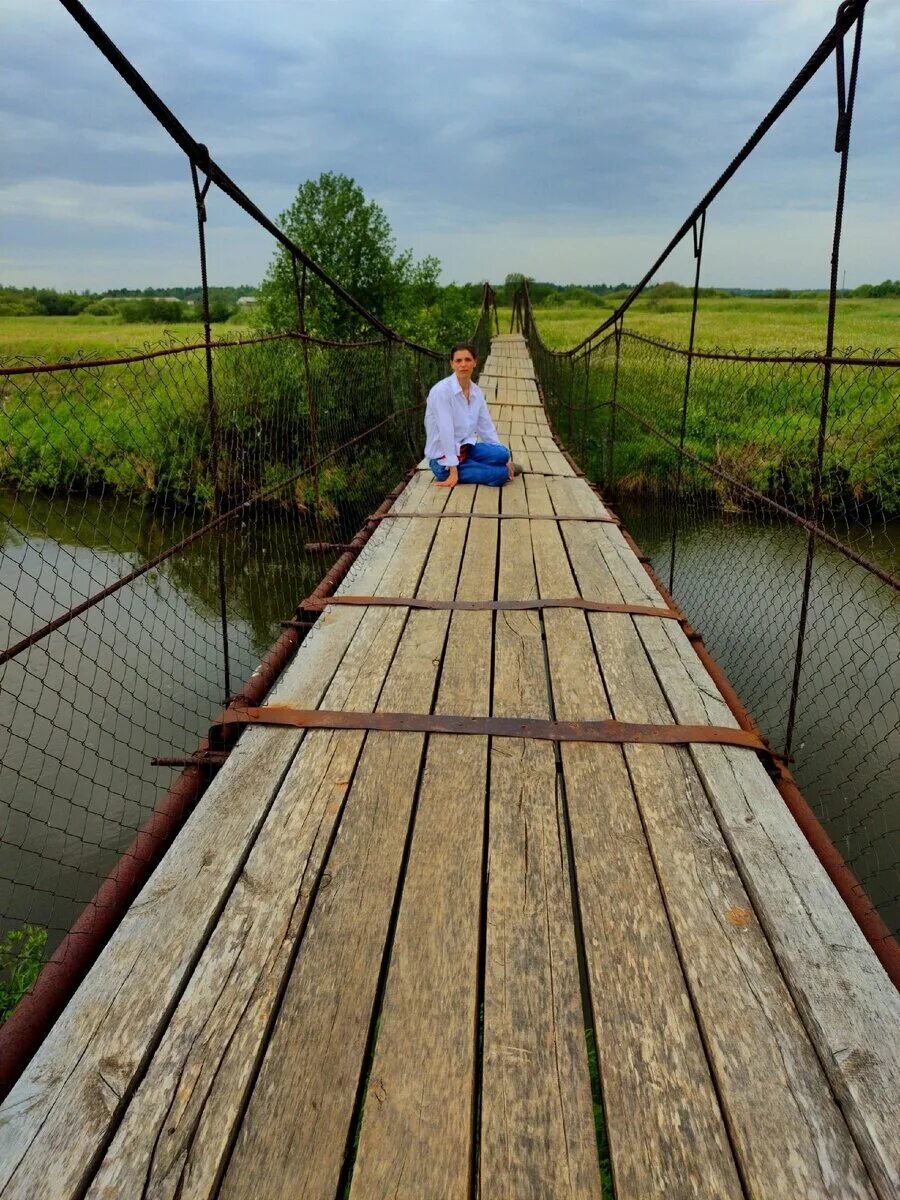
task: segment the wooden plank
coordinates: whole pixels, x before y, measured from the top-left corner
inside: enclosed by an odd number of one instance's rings
[[[343,1163],[354,1104],[361,1075],[391,911],[395,899],[424,744],[424,735],[398,733],[368,734],[326,868],[328,886],[318,893],[220,1193],[224,1200],[259,1196],[263,1179],[267,1200],[291,1197],[334,1197]],[[450,613],[413,611],[409,617],[377,706],[381,711],[430,710]],[[442,522],[418,592],[425,596],[447,596],[448,578],[455,582],[468,525],[465,521]],[[448,505],[471,505],[473,489],[453,489]]]
[[[690,751],[748,892],[881,1200],[900,1196],[900,1133],[896,1117],[900,1104],[900,998],[756,756],[731,749],[694,746]],[[651,656],[676,720],[734,724],[734,720],[680,629],[677,637],[658,638],[638,619],[640,636]]]
[[[302,738],[289,730],[249,730],[244,734],[215,781],[202,798],[177,839],[132,906],[81,987],[0,1110],[0,1195],[7,1197],[67,1197],[83,1188],[96,1148],[115,1126],[126,1098],[144,1068],[146,1059],[214,926],[220,905],[239,879],[247,853]],[[319,701],[363,617],[360,610],[347,621],[343,616],[311,631],[273,693],[280,702],[314,706]],[[409,533],[377,530],[348,575],[344,587],[376,586],[393,554],[407,542]],[[429,486],[416,478],[402,494],[395,506],[403,510],[418,504]],[[403,526],[421,522],[391,522]]]
[[[880,1197],[900,1195],[900,1137],[892,1114],[900,1108],[900,998],[755,755],[727,748],[695,746],[690,751],[751,900]],[[646,618],[635,622],[677,721],[737,724],[682,631],[677,627],[661,639]],[[604,525],[596,543],[607,562],[623,566],[631,600],[659,596],[617,529]]]
[[[478,956],[488,738],[437,736],[429,738],[408,866],[367,1095],[352,1189],[354,1200],[465,1196],[469,1191],[477,1029]],[[435,711],[475,716],[490,712],[492,614],[488,612],[454,612],[451,623]],[[494,596],[498,523],[472,522],[456,596],[467,600]],[[500,489],[479,488],[475,497],[475,511],[497,511]]]
[[[152,1195],[212,1196],[264,1042],[266,1031],[299,938],[364,737],[361,732],[315,732],[308,735],[290,769],[244,869],[94,1181],[88,1198],[136,1193],[143,1181]],[[367,611],[322,702],[329,707],[373,710],[404,625],[404,620],[384,620],[385,612]],[[414,594],[438,524],[421,521],[422,530],[414,540],[406,539],[380,579],[379,590],[400,588]],[[422,497],[419,511],[441,511],[449,494],[433,488]],[[334,609],[325,611],[320,621],[332,621]]]
[[[572,467],[557,448],[552,451],[548,450],[543,453],[551,472],[562,477],[573,477],[575,474]]]
[[[624,747],[629,772],[696,1013],[747,1193],[758,1200],[779,1200],[786,1196],[813,1196],[841,1200],[875,1196],[864,1167],[767,942],[759,926],[687,749],[633,745]],[[673,719],[631,617],[592,613],[589,620],[602,653],[603,676],[615,719],[666,724]],[[610,574],[597,568],[598,555],[571,550],[581,589],[609,591]],[[558,502],[577,506],[579,493],[586,513],[594,510],[584,484]],[[624,592],[634,594],[627,575]]]
[[[489,879],[485,977],[480,1196],[487,1200],[497,1197],[599,1196],[600,1188],[569,882],[566,842],[552,746],[525,740],[496,739],[490,751]],[[540,626],[535,612],[498,612],[495,629],[494,715],[548,716],[549,710]],[[525,597],[537,594],[528,523],[512,521],[502,523],[498,597]],[[520,482],[502,493],[503,511],[527,512],[527,495]]]
[[[618,1200],[704,1195],[740,1198],[741,1188],[656,876],[620,747],[565,743],[561,748],[601,1074],[612,1163]],[[610,715],[584,612],[551,609],[543,614],[556,714],[559,719],[599,719]],[[535,523],[532,534],[541,595],[579,594],[557,525]],[[527,479],[531,511],[552,511],[546,480]],[[581,594],[597,598],[592,589],[582,587]]]

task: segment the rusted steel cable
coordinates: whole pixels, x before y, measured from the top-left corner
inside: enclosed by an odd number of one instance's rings
[[[900,367],[900,358],[879,358],[851,355],[840,355],[813,352],[794,355],[713,351],[699,350],[695,348],[691,357],[713,361],[728,361],[745,363],[849,366],[854,367]],[[624,338],[656,347],[680,356],[688,356],[688,348],[671,343],[630,330],[622,332]]]
[[[212,747],[208,736],[200,741],[192,756],[171,765],[187,764],[168,791],[54,952],[35,982],[0,1028],[0,1101],[8,1094],[67,1003],[89,971],[115,929],[205,791],[215,770],[224,760],[220,747]],[[260,704],[295,653],[311,622],[300,619],[290,622],[230,704],[248,706]],[[311,595],[327,597],[340,583],[373,531],[365,524],[353,540],[354,549],[340,556]],[[391,507],[415,473],[413,467],[384,500],[382,507]],[[240,731],[235,727],[230,745]]]
[[[27,375],[35,375],[130,364],[202,350],[244,347],[285,340],[300,341],[324,347],[344,349],[375,348],[383,344],[383,339],[344,342],[324,338],[306,333],[301,334],[296,331],[284,331],[250,339],[205,341],[163,348],[132,355],[100,359],[79,359],[48,364],[29,364],[0,367],[0,378]]]
[[[0,666],[59,629],[190,545],[206,534],[216,531],[253,506],[267,500],[311,471],[312,463],[286,479],[281,480],[227,511],[117,580],[112,584],[83,601],[0,653]],[[334,449],[320,459],[319,463],[326,462],[345,449],[357,443],[405,412],[418,410],[425,406],[420,404],[397,410],[380,422]],[[373,514],[366,522],[378,521],[380,516]]]
[[[722,469],[704,461],[685,447],[682,452],[684,456],[704,470],[725,482],[799,526],[807,530],[849,559],[883,581],[895,590],[900,592],[900,579],[856,551],[830,534],[825,529],[748,485]],[[618,403],[617,408],[628,415],[648,431],[652,433],[674,449],[678,450],[678,443],[657,429],[627,406]]]
[[[192,164],[284,247],[291,255],[299,260],[339,298],[388,339],[400,342],[437,359],[443,356],[404,337],[393,330],[367,309],[271,220],[212,159],[206,146],[196,141],[95,20],[79,0],[59,0],[86,34],[186,155]]]
[[[842,41],[845,34],[862,15],[868,0],[849,0],[839,8],[834,25],[740,150],[696,205],[645,274],[611,316],[574,347],[564,353],[565,357],[573,355],[619,321],[645,288],[671,253],[689,232],[701,215],[719,194],[779,118],[817,73]]]

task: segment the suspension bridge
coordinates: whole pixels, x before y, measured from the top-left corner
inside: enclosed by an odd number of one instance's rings
[[[633,296],[582,345],[560,356],[544,347],[526,285],[516,297],[512,332],[501,335],[489,287],[478,319],[479,385],[522,473],[505,487],[436,488],[420,453],[423,395],[447,371],[441,355],[402,338],[365,311],[263,215],[198,145],[75,0],[66,5],[189,157],[206,289],[205,195],[212,182],[276,238],[295,268],[297,328],[233,343],[171,345],[116,359],[0,365],[6,420],[60,420],[116,390],[144,423],[150,410],[197,481],[171,473],[171,499],[193,485],[212,497],[207,521],[186,531],[182,509],[164,507],[154,553],[110,580],[95,565],[55,603],[29,607],[19,585],[0,682],[15,701],[6,747],[26,829],[5,851],[68,865],[100,818],[118,829],[112,869],[79,917],[60,921],[53,959],[0,1032],[0,1059],[8,1092],[0,1111],[0,1198],[536,1197],[894,1200],[900,1195],[900,955],[889,928],[851,869],[869,861],[849,836],[842,857],[787,769],[805,728],[800,681],[814,653],[815,570],[825,547],[851,587],[871,578],[875,600],[856,600],[875,683],[843,689],[876,732],[896,708],[888,639],[870,615],[896,598],[897,579],[829,525],[824,473],[831,404],[845,421],[859,379],[885,381],[900,359],[833,353],[836,253],[825,355],[718,355],[730,371],[815,372],[820,435],[802,448],[814,464],[811,506],[761,492],[689,446],[694,407],[713,405],[693,340],[681,348],[630,340],[622,325]],[[786,605],[797,621],[783,712],[755,723],[710,653],[673,587],[691,505],[710,494],[700,469],[791,526],[803,547],[799,580]],[[278,525],[305,488],[316,555],[338,556],[300,600],[271,650],[236,695],[230,674],[253,650],[229,609],[230,548],[250,513]],[[677,486],[662,501],[671,542],[656,559],[642,553],[593,479],[616,483],[616,450],[640,427],[677,452]],[[708,206],[779,113],[833,53],[839,60],[843,181],[864,4],[849,3],[796,81],[672,242],[692,233],[698,273]],[[207,543],[214,619],[202,637],[150,578]],[[304,321],[309,277],[358,314],[369,338],[340,344],[310,334]],[[187,634],[210,683],[181,699],[170,730],[162,664]],[[88,787],[71,802],[84,824],[57,847],[41,796],[60,802],[74,778]],[[335,469],[361,481],[364,518],[329,513],[323,499]],[[119,715],[143,704],[142,740],[104,750],[111,704]],[[30,917],[38,902],[2,859],[0,876],[11,895],[4,917]],[[124,663],[123,698],[85,683],[105,655]],[[152,605],[162,607],[170,640],[150,645],[139,629]],[[87,732],[72,733],[57,715],[70,690]],[[55,898],[77,911],[78,887],[60,870]],[[850,85],[843,85],[843,37],[856,25]],[[858,756],[866,765],[891,735],[879,733]],[[159,771],[183,768],[160,800]],[[858,430],[882,414],[859,404]],[[883,771],[870,772],[878,812]]]

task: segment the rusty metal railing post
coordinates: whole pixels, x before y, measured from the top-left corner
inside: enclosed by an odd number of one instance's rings
[[[832,246],[829,302],[819,424],[813,477],[812,526],[821,525],[824,451],[826,442],[832,369],[831,358],[833,354],[840,246],[845,195],[851,122],[860,54],[864,9],[861,4],[857,18],[849,83],[845,93],[843,40],[840,36],[835,44],[838,114],[834,151],[840,154],[840,162]],[[808,532],[803,586],[784,750],[785,757],[790,756],[795,728],[808,615],[816,537],[812,528]],[[855,6],[855,0],[845,0],[837,9],[838,22],[845,11]]]
[[[314,496],[314,519],[317,541],[321,542],[325,540],[322,529],[317,418],[315,389],[313,385],[309,357],[309,351],[305,325],[305,309],[307,294],[307,269],[305,263],[298,278],[297,259],[292,257],[291,261],[296,305],[298,314],[298,331],[306,385],[308,444],[313,476]]]
[[[681,489],[683,474],[684,448],[693,357],[702,255],[706,218],[705,209],[700,215],[699,222],[695,221],[692,227],[693,249],[695,261],[695,278],[693,290],[690,330],[683,394],[678,455],[676,471],[675,502],[673,512],[668,587],[669,592],[673,593],[676,548],[681,506]]]
[[[582,470],[587,471],[586,454],[586,435],[589,412],[591,359],[594,344],[589,344],[583,358],[585,373],[582,401],[581,432],[580,465]]]
[[[616,434],[617,402],[621,352],[622,330],[622,323],[620,319],[614,326],[615,353],[612,396],[610,404],[610,413],[607,431],[607,475],[605,486],[611,490],[614,486],[614,459]]]
[[[574,415],[573,411],[574,401],[574,364],[572,358],[567,358],[565,362],[570,374],[569,383],[566,390],[568,395],[567,416],[567,427],[568,431],[567,438],[568,445],[571,451],[573,443],[574,428],[573,419]]]
[[[201,187],[197,166],[191,161],[191,173],[197,216],[201,276],[207,389],[207,407],[210,431],[210,466],[212,470],[215,517],[221,517],[223,510],[223,494],[221,474],[221,456],[220,427],[214,387],[214,373],[211,343],[211,328],[205,234],[206,212],[205,201],[212,179],[208,176]],[[216,533],[218,585],[224,673],[224,698],[226,703],[231,695],[231,682],[227,614],[226,571],[224,550],[225,526],[221,524]],[[208,156],[206,148],[201,146],[201,150]]]

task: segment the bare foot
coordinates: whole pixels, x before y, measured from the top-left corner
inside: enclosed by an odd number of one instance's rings
[[[514,479],[514,473],[515,475],[513,464],[511,459],[507,463],[508,469],[508,478],[510,482]]]

